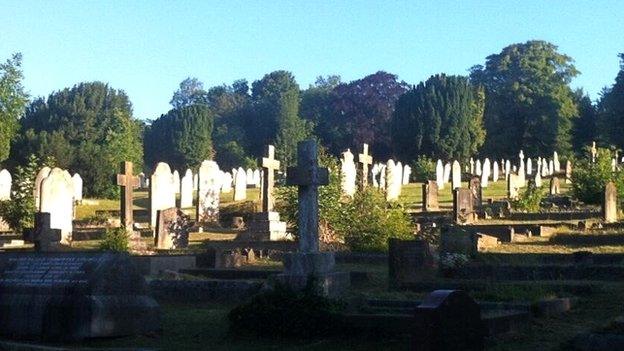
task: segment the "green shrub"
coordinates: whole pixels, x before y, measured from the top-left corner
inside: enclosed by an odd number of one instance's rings
[[[529,182],[527,188],[519,195],[518,199],[512,202],[512,207],[517,210],[525,211],[530,212],[535,212],[539,211],[541,201],[545,195],[545,191],[541,188],[536,186],[533,182]]]
[[[423,155],[420,155],[412,165],[412,177],[415,181],[420,182],[425,182],[428,180],[435,179],[435,174],[436,162],[430,158]]]
[[[610,151],[600,147],[597,151],[596,161],[592,162],[589,152],[587,152],[587,157],[577,160],[573,163],[572,178],[572,191],[575,197],[579,200],[589,204],[600,204],[602,201],[605,187],[607,182],[611,181],[615,182],[620,200],[624,194],[624,175],[622,171],[612,172]]]
[[[315,293],[311,281],[303,291],[297,292],[279,285],[273,290],[256,295],[250,302],[239,306],[230,311],[228,317],[230,324],[230,334],[237,335],[277,338],[295,338],[299,339],[335,335],[339,335],[342,330],[342,320],[338,314],[346,307],[341,302],[327,298]]]
[[[129,235],[123,226],[116,228],[107,228],[103,238],[99,245],[99,249],[103,251],[122,252],[127,252],[129,249]]]

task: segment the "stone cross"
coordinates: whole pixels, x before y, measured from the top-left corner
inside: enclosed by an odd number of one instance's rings
[[[298,143],[297,158],[297,167],[289,167],[287,174],[287,185],[298,185],[298,210],[299,252],[311,253],[319,251],[319,237],[318,233],[319,225],[318,186],[329,184],[329,178],[328,169],[319,167],[318,162],[318,154],[317,145],[314,140],[306,140]]]
[[[37,212],[35,215],[35,228],[25,230],[23,239],[34,243],[36,252],[49,252],[54,250],[61,239],[61,229],[51,229],[51,217],[50,213]]]
[[[120,199],[121,207],[121,223],[127,231],[132,232],[133,230],[133,189],[139,186],[139,177],[133,175],[133,163],[126,161],[121,163],[121,172],[123,173],[117,175],[117,183],[121,188],[121,195]]]
[[[263,157],[260,165],[262,168],[262,212],[269,212],[273,211],[275,201],[273,193],[274,189],[274,172],[280,168],[280,161],[275,159],[275,149],[273,145],[267,145],[267,157]]]
[[[361,187],[364,188],[367,186],[368,178],[368,169],[369,165],[372,165],[373,161],[373,159],[371,155],[369,155],[369,145],[365,143],[363,145],[363,152],[358,155],[358,162],[362,164],[362,166]]]

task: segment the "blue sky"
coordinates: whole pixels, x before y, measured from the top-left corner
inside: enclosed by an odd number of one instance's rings
[[[0,5],[0,59],[4,61],[14,52],[23,52],[25,85],[32,96],[45,96],[54,91],[85,81],[99,80],[126,91],[134,105],[135,117],[153,119],[168,111],[172,94],[182,80],[188,76],[197,77],[208,87],[244,78],[251,82],[274,70],[283,69],[293,72],[301,87],[308,87],[318,75],[339,74],[347,82],[384,69],[413,85],[435,73],[465,74],[472,65],[483,63],[486,56],[499,52],[504,46],[533,39],[547,40],[559,46],[559,51],[572,57],[582,74],[573,81],[573,87],[583,87],[595,100],[603,87],[612,84],[619,67],[618,53],[624,52],[624,1],[375,1],[52,1],[15,1],[1,0]]]

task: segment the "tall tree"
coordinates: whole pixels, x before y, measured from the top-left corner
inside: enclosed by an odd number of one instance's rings
[[[332,140],[326,140],[331,153],[338,154],[346,147],[360,148],[362,143],[370,143],[373,154],[377,158],[386,159],[392,155],[392,149],[389,130],[389,122],[394,111],[395,104],[398,99],[407,89],[407,83],[398,80],[397,76],[381,71],[352,82],[338,85],[334,90],[334,96],[332,100],[332,113],[327,124],[333,124]]]
[[[600,129],[601,139],[624,150],[624,53],[618,55],[621,59],[620,66],[620,70],[615,79],[615,83],[609,88],[603,90],[601,98],[598,104],[598,111],[600,123]]]
[[[314,84],[301,92],[300,114],[303,119],[310,121],[313,125],[314,133],[321,141],[323,145],[331,145],[334,140],[336,140],[340,132],[331,117],[333,112],[332,109],[332,102],[335,97],[334,90],[341,82],[340,76],[335,75],[331,75],[326,77],[319,76]]]
[[[597,138],[598,137],[597,130],[598,121],[596,107],[592,102],[589,96],[579,89],[575,93],[575,100],[578,107],[578,118],[574,120],[573,133],[573,145],[574,149],[577,153],[581,153],[585,151],[584,149],[594,141],[598,141]]]
[[[121,161],[131,160],[141,169],[142,157],[141,123],[132,117],[132,106],[125,92],[116,90],[101,82],[92,82],[79,84],[51,94],[46,100],[40,98],[32,102],[20,122],[22,130],[12,149],[12,158],[17,163],[24,164],[30,154],[35,154],[41,159],[51,156],[55,158],[58,165],[80,174],[84,180],[85,194],[92,196],[112,197],[117,195],[118,188],[112,180]]]
[[[23,75],[21,68],[22,57],[20,53],[17,53],[0,66],[0,163],[9,157],[11,143],[14,138],[19,127],[19,119],[23,113],[28,100],[28,95],[24,90],[22,85]]]
[[[310,135],[311,126],[299,117],[299,87],[291,73],[286,71],[275,71],[264,76],[261,80],[255,81],[252,85],[252,99],[253,113],[250,120],[247,124],[250,150],[254,156],[260,156],[266,144],[275,143],[277,156],[282,160],[282,166],[286,167],[293,162],[296,154],[297,143]]]
[[[204,90],[203,83],[196,78],[188,77],[181,82],[178,90],[174,92],[173,96],[170,102],[174,109],[181,108],[186,106],[190,106],[196,104],[208,104],[208,93]]]
[[[405,161],[413,162],[419,154],[431,157],[465,159],[476,153],[479,147],[483,144],[485,136],[483,125],[483,108],[484,102],[482,89],[473,87],[466,77],[456,76],[448,76],[442,74],[431,77],[401,96],[397,101],[396,108],[391,121],[391,131],[392,141],[396,155]]]
[[[543,41],[530,41],[520,44],[514,44],[504,48],[501,52],[487,57],[485,66],[474,66],[471,70],[471,78],[475,84],[480,84],[485,88],[486,98],[484,121],[488,136],[484,146],[485,153],[509,157],[515,156],[521,148],[530,155],[539,155],[550,154],[554,151],[564,154],[571,150],[571,135],[572,121],[578,114],[577,108],[572,91],[569,86],[570,80],[579,73],[572,63],[573,59],[566,55],[558,53],[556,45]]]
[[[214,115],[207,105],[192,105],[171,110],[156,120],[145,131],[145,155],[147,166],[152,168],[159,162],[166,162],[182,173],[187,168],[197,168],[203,160],[212,158],[213,154],[212,141],[212,134]]]

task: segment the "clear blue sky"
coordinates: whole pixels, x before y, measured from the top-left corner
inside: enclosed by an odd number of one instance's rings
[[[170,98],[180,82],[188,76],[198,77],[208,87],[244,78],[251,82],[274,70],[283,69],[292,71],[301,87],[307,87],[318,75],[339,74],[347,82],[382,69],[395,74],[412,85],[436,73],[465,74],[473,64],[482,64],[488,55],[499,52],[504,46],[533,39],[547,40],[559,46],[559,51],[573,57],[582,74],[572,82],[574,87],[583,87],[595,100],[603,86],[611,85],[619,68],[617,54],[624,51],[624,1],[466,1],[304,1],[32,1],[4,1],[0,2],[0,59],[4,61],[13,52],[23,52],[24,58],[25,87],[34,96],[42,96],[82,81],[101,80],[126,91],[133,103],[136,118],[153,119],[168,111]]]

